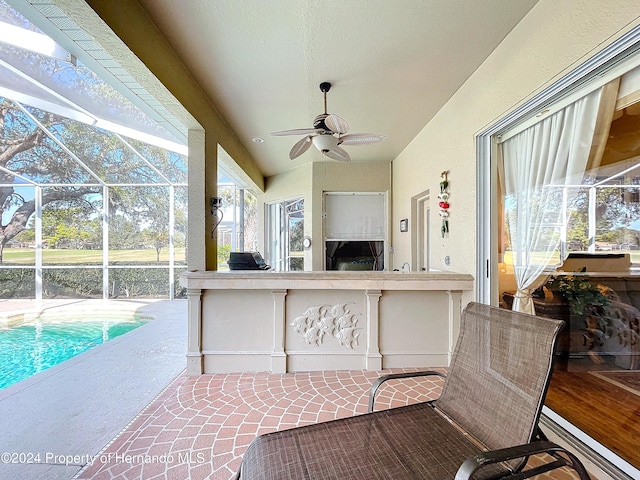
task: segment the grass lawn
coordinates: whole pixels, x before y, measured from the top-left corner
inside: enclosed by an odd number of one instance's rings
[[[43,264],[102,264],[102,250],[43,249]],[[157,263],[157,255],[155,249],[142,249],[138,250],[113,250],[109,251],[109,262],[128,263],[134,263],[139,264],[140,262],[153,263]],[[23,248],[5,248],[3,254],[3,259],[5,264],[16,264],[33,265],[35,262],[35,250]],[[175,248],[175,257],[176,261],[184,261],[185,257],[185,248]],[[160,253],[160,262],[169,262],[169,249],[162,249]]]

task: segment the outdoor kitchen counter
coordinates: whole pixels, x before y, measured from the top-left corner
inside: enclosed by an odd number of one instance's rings
[[[233,271],[199,271],[182,273],[180,283],[186,288],[189,302],[187,372],[192,374],[251,371],[271,371],[275,373],[316,370],[361,369],[377,370],[396,367],[434,367],[447,365],[457,337],[462,307],[462,293],[474,289],[473,276],[448,272],[360,272],[336,271],[282,272],[237,270]]]

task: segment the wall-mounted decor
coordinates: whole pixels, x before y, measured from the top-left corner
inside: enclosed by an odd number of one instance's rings
[[[403,219],[401,220],[400,221],[400,231],[403,232],[407,232],[408,230],[408,219]]]
[[[322,305],[312,306],[307,309],[302,316],[296,317],[291,324],[295,331],[302,335],[307,344],[314,344],[318,346],[322,344],[325,334],[328,333],[336,339],[343,346],[352,350],[358,343],[359,333],[356,331],[361,329],[357,327],[358,317],[359,313],[351,313],[346,304],[338,304],[336,305]]]
[[[443,239],[449,231],[449,206],[450,206],[448,201],[450,196],[448,189],[449,185],[448,178],[448,171],[443,171],[441,174],[440,190],[440,194],[438,195],[439,201],[439,205],[440,209],[439,214],[442,219],[441,232]]]

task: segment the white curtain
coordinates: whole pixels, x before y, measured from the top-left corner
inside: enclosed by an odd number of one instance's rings
[[[601,93],[600,88],[554,114],[501,143],[504,163],[505,214],[511,245],[517,289],[512,310],[535,314],[531,293],[545,282],[547,278],[543,274],[550,259],[559,246],[560,236],[560,226],[563,219],[562,208],[562,186],[570,181],[579,183],[586,167],[593,139]]]

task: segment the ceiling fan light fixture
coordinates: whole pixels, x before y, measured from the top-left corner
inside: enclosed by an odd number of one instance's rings
[[[338,145],[338,138],[331,135],[317,135],[312,137],[312,141],[315,147],[322,152],[325,153],[334,148]]]
[[[385,135],[369,133],[362,133],[348,134],[349,125],[341,116],[327,113],[327,93],[331,87],[331,82],[321,82],[320,89],[324,95],[324,113],[316,116],[313,122],[313,128],[294,129],[272,132],[271,135],[279,136],[298,135],[306,136],[294,144],[289,153],[290,160],[294,160],[307,151],[312,143],[323,154],[332,159],[343,162],[350,162],[351,158],[348,152],[338,145],[367,145],[385,140]]]

